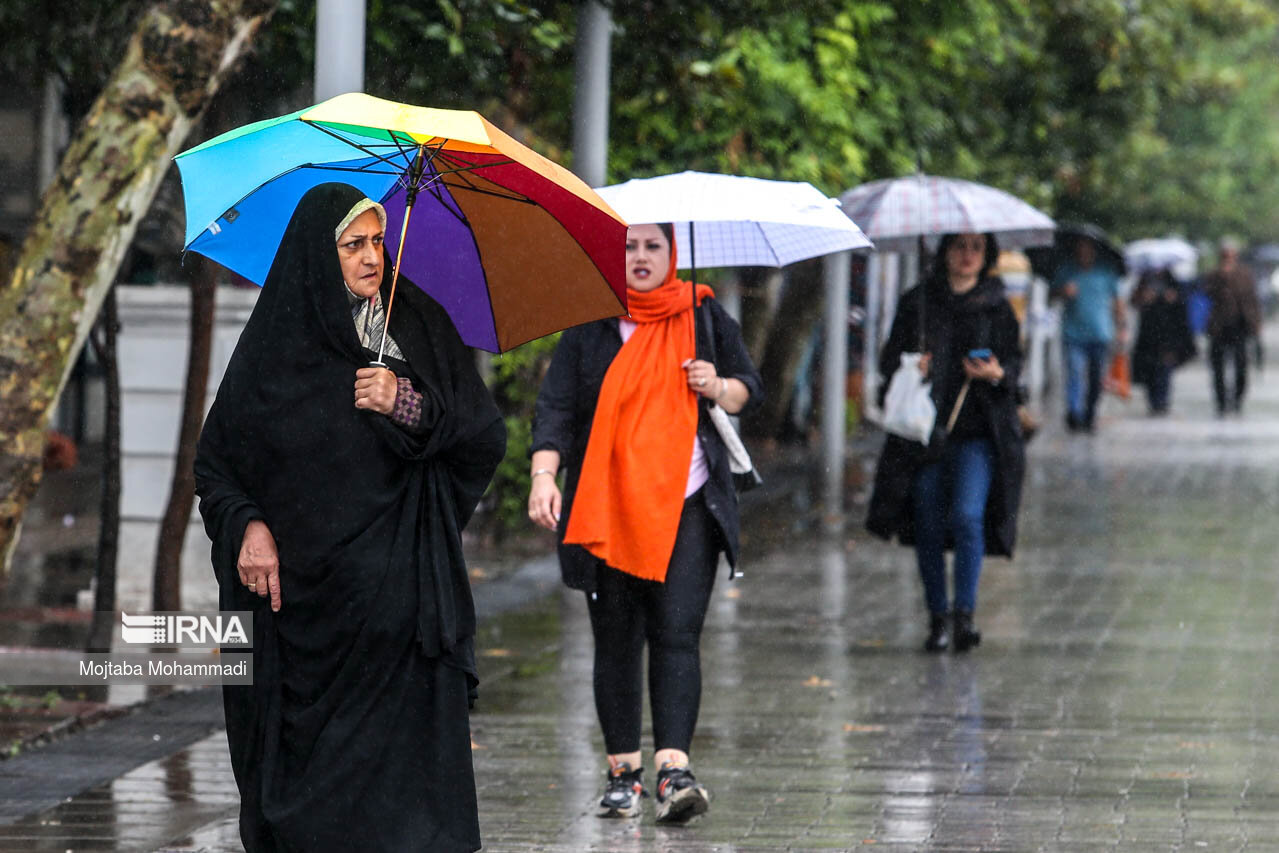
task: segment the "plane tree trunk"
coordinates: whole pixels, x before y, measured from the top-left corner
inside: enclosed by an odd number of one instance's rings
[[[76,131],[17,258],[11,278],[0,285],[0,555],[7,571],[22,515],[40,480],[44,428],[54,403],[110,287],[139,222],[149,206],[173,156],[274,7],[274,0],[170,0],[153,4],[141,17],[118,68]]]

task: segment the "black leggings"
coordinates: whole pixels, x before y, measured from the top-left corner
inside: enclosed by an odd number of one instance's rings
[[[594,675],[595,701],[608,755],[640,751],[642,711],[642,657],[646,640],[649,648],[649,685],[655,748],[689,751],[700,705],[701,685],[699,641],[715,576],[719,550],[718,528],[699,491],[685,501],[665,582],[647,581],[600,564],[595,598],[587,597],[595,644]]]

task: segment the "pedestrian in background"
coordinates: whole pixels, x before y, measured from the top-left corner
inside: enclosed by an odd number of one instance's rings
[[[701,697],[700,638],[721,550],[735,566],[738,546],[738,511],[727,451],[708,414],[712,401],[733,414],[759,403],[763,384],[747,353],[739,327],[715,301],[709,287],[678,280],[672,228],[667,224],[631,226],[625,243],[629,316],[590,323],[564,331],[541,387],[535,409],[529,515],[534,522],[559,534],[562,575],[568,587],[585,591],[594,641],[594,695],[608,759],[607,784],[597,812],[602,818],[639,816],[643,797],[641,745],[643,651],[648,644],[658,822],[684,822],[709,808],[709,793],[691,772],[689,754]],[[562,495],[556,481],[561,467],[567,472]]]
[[[1152,416],[1162,416],[1170,412],[1173,372],[1196,354],[1196,347],[1190,328],[1187,307],[1180,287],[1167,268],[1144,272],[1132,294],[1131,303],[1139,312],[1139,325],[1133,352],[1133,381],[1146,387],[1149,411]]]
[[[1204,287],[1211,304],[1207,327],[1217,416],[1240,412],[1247,391],[1248,369],[1248,341],[1260,336],[1261,308],[1252,275],[1238,262],[1239,242],[1225,238],[1220,244],[1219,265],[1205,276]],[[1233,360],[1233,383],[1228,388],[1226,363],[1227,359]]]
[[[1073,257],[1061,267],[1054,279],[1052,292],[1065,303],[1062,324],[1066,372],[1066,426],[1071,431],[1094,432],[1097,408],[1103,385],[1103,377],[1114,343],[1123,344],[1126,336],[1126,315],[1118,290],[1119,275],[1107,265],[1097,263],[1097,247],[1091,238],[1080,236],[1075,243]]]
[[[246,853],[428,850],[455,853],[480,848],[468,708],[477,681],[474,648],[475,617],[460,535],[505,451],[505,428],[499,412],[449,318],[436,302],[401,275],[393,317],[385,321],[391,278],[383,241],[386,211],[351,185],[330,183],[311,188],[297,205],[253,311],[237,344],[200,437],[195,469],[199,508],[210,537],[222,611],[254,611],[254,684],[223,688],[227,738],[240,798],[240,833]],[[369,367],[386,324],[386,367]]]
[[[936,432],[928,446],[889,434],[880,455],[867,522],[870,532],[914,546],[928,614],[927,652],[966,651],[979,644],[982,636],[973,621],[984,554],[1012,556],[1025,462],[1024,444],[1018,413],[1018,379],[1021,360],[1019,324],[1005,296],[1004,285],[992,272],[999,253],[992,234],[949,234],[942,238],[926,281],[901,296],[889,338],[880,355],[881,390],[887,388],[904,352],[918,349],[922,321],[925,358],[920,367],[928,373],[940,425],[953,421],[948,430]],[[954,612],[947,589],[945,549],[954,548]]]

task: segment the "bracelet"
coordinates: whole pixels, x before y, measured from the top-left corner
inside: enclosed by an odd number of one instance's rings
[[[552,475],[554,477],[556,474],[556,472],[549,469],[544,468],[540,468],[533,471],[530,475],[530,479],[534,478],[539,475],[546,474]]]
[[[720,381],[720,388],[714,399],[717,403],[723,396],[727,389],[726,380],[722,377],[717,377]]]

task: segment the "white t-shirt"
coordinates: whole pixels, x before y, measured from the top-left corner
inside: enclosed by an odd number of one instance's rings
[[[692,495],[705,484],[709,477],[709,471],[704,452],[700,442],[695,433],[691,453],[689,473],[685,494],[686,498]],[[619,330],[623,343],[627,342],[635,330],[637,325],[634,321],[624,318],[619,318]]]

